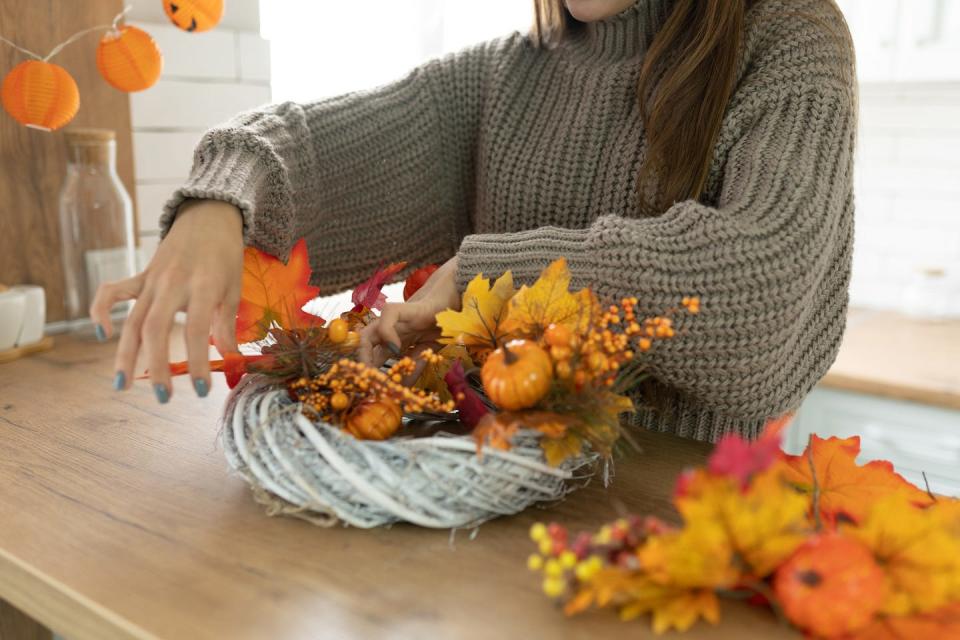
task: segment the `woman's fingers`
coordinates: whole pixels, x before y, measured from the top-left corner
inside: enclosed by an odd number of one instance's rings
[[[115,370],[113,386],[117,390],[123,390],[129,387],[134,377],[134,369],[141,342],[141,329],[145,318],[150,308],[151,296],[147,294],[141,294],[124,322],[115,358]]]
[[[119,302],[135,299],[140,295],[144,281],[144,274],[141,273],[133,277],[100,285],[92,302],[89,311],[91,319],[97,329],[97,337],[103,341],[113,335],[113,326],[110,315],[111,308]]]
[[[162,403],[168,402],[171,395],[169,360],[169,339],[175,313],[183,307],[182,287],[160,287],[161,293],[155,297],[144,319],[141,329],[142,348],[147,362],[149,378],[158,401]]]
[[[208,290],[194,288],[187,309],[187,320],[184,332],[184,337],[187,349],[187,359],[189,372],[195,392],[200,397],[206,397],[210,388],[209,355],[209,341],[212,319],[218,302],[215,295]]]

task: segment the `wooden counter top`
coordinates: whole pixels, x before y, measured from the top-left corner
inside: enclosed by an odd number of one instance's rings
[[[929,321],[907,317],[897,313],[884,311],[852,310],[848,318],[847,328],[837,360],[820,384],[826,387],[912,401],[945,408],[960,410],[960,320],[944,321]]]
[[[405,526],[369,531],[342,528],[322,529],[295,519],[266,517],[241,479],[230,474],[217,441],[217,420],[226,391],[219,377],[206,401],[194,397],[185,378],[177,378],[172,403],[160,407],[145,383],[121,394],[111,390],[113,344],[100,345],[61,338],[55,350],[0,367],[0,597],[71,640],[126,638],[428,638],[575,638],[652,637],[647,620],[621,624],[612,612],[594,613],[568,620],[540,593],[537,576],[525,570],[525,559],[532,549],[526,531],[535,520],[557,520],[576,530],[595,527],[626,510],[672,517],[669,499],[675,477],[683,467],[703,462],[707,446],[652,432],[638,436],[645,451],[618,462],[615,485],[606,491],[597,482],[558,505],[485,524],[474,541],[462,530],[452,543],[450,533]],[[738,602],[724,602],[721,625],[700,624],[685,638],[797,638],[767,611]]]

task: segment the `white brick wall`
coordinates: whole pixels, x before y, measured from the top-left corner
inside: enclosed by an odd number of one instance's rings
[[[160,81],[149,90],[131,95],[131,102],[136,178],[136,200],[139,214],[141,244],[146,257],[152,256],[158,240],[158,221],[164,202],[187,175],[192,161],[193,148],[203,131],[240,111],[270,102],[270,44],[260,37],[259,0],[228,0],[223,20],[214,30],[200,33],[186,33],[173,26],[167,19],[158,0],[132,0],[133,8],[129,16],[130,22],[146,30],[155,38],[164,55],[164,69]]]

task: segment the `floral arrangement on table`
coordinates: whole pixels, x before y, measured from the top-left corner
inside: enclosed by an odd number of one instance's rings
[[[699,619],[719,623],[721,598],[747,599],[770,608],[811,637],[856,640],[960,638],[960,501],[923,492],[895,473],[890,462],[855,463],[860,448],[859,437],[821,439],[814,435],[802,455],[785,455],[780,448],[780,423],[772,424],[754,444],[729,434],[718,443],[704,468],[691,469],[678,479],[673,500],[683,524],[675,527],[652,517],[629,516],[574,538],[559,524],[535,524],[530,533],[539,550],[527,560],[529,568],[543,574],[543,593],[562,602],[567,616],[593,608],[616,608],[624,621],[650,612],[654,631],[687,630]]]
[[[437,347],[398,355],[381,368],[367,366],[357,358],[361,330],[376,318],[386,300],[381,288],[407,265],[399,262],[382,268],[352,292],[354,307],[327,321],[302,310],[319,292],[309,284],[310,272],[305,242],[298,242],[286,264],[253,248],[246,249],[237,334],[247,353],[226,354],[210,366],[225,373],[235,392],[226,412],[225,442],[229,458],[276,511],[322,513],[324,524],[337,518],[363,527],[402,519],[430,526],[466,526],[503,513],[514,513],[536,502],[562,497],[598,458],[608,458],[621,435],[620,419],[634,407],[624,392],[645,376],[642,354],[678,332],[671,314],[699,312],[699,299],[685,297],[681,307],[654,318],[637,318],[635,298],[603,307],[591,290],[570,291],[570,274],[563,258],[550,265],[533,285],[515,288],[509,271],[492,282],[479,273],[464,290],[461,311],[448,310],[436,315],[439,337]],[[414,271],[407,280],[404,297],[413,296],[435,267]],[[187,373],[185,362],[170,365],[174,374]],[[239,382],[247,374],[255,374],[256,384]],[[404,424],[404,415],[420,419]],[[312,448],[310,459],[299,455]]]

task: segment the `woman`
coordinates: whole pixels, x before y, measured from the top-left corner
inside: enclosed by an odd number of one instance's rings
[[[244,241],[283,257],[297,238],[307,237],[316,283],[328,294],[354,284],[386,261],[445,262],[413,301],[389,307],[363,335],[364,358],[374,361],[415,341],[440,309],[459,306],[459,292],[476,272],[495,275],[510,269],[518,281],[530,281],[554,258],[566,256],[576,286],[592,286],[602,298],[640,297],[640,312],[653,313],[674,305],[685,295],[700,295],[703,312],[685,321],[688,331],[649,353],[661,407],[638,412],[637,424],[708,441],[730,431],[753,437],[766,419],[796,408],[835,358],[844,326],[853,229],[852,168],[856,115],[852,49],[843,19],[830,0],[538,0],[535,32],[495,40],[427,64],[392,86],[309,104],[286,103],[247,113],[207,133],[197,149],[191,177],[167,205],[163,221],[166,237],[145,273],[101,289],[91,313],[109,331],[107,309],[118,300],[138,298],[118,345],[116,387],[126,388],[138,351],[143,349],[159,401],[169,399],[168,336],[175,311],[186,309],[189,368],[199,395],[208,391],[207,342],[211,329],[220,351],[235,348],[233,329]]]

